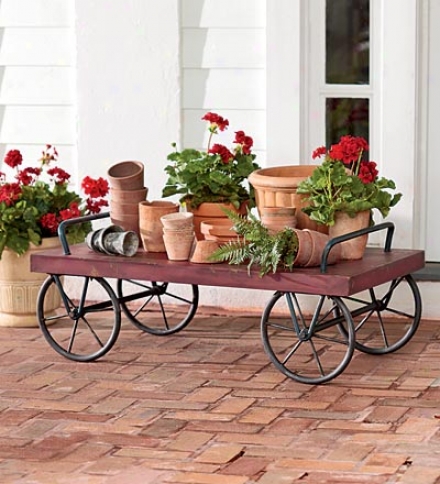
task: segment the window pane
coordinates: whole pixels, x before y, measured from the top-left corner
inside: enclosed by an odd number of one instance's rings
[[[326,103],[326,145],[329,146],[338,142],[341,136],[346,135],[360,136],[369,141],[369,99],[339,98],[327,98]]]
[[[333,84],[369,84],[369,78],[370,9],[370,0],[327,0],[326,5],[326,83]]]

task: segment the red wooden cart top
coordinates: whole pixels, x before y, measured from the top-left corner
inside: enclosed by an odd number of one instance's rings
[[[89,249],[85,243],[71,246],[71,254],[66,256],[61,248],[44,251],[32,255],[30,269],[34,272],[63,275],[88,276],[121,279],[134,279],[147,281],[168,282],[212,286],[233,287],[290,292],[320,295],[349,296],[416,271],[424,267],[424,251],[418,250],[394,249],[387,253],[381,248],[367,248],[363,259],[355,261],[344,261],[328,267],[325,273],[321,273],[320,268],[294,268],[293,272],[281,271],[260,277],[256,266],[249,273],[246,265],[231,265],[227,263],[213,264],[203,264],[169,261],[165,253],[148,253],[140,249],[134,257],[113,256],[96,253]]]

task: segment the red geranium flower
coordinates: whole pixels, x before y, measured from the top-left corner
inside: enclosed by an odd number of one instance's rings
[[[19,199],[22,192],[20,185],[17,183],[6,183],[0,187],[0,203],[4,201],[7,206],[11,206],[15,201]]]
[[[17,173],[16,178],[19,184],[20,183],[26,186],[31,185],[35,180],[41,173],[41,169],[39,168],[27,167]]]
[[[107,180],[101,177],[95,180],[88,176],[83,179],[81,186],[84,191],[84,193],[92,198],[96,198],[103,197],[107,195],[109,190],[109,185]]]
[[[55,214],[53,213],[47,213],[41,217],[40,222],[42,227],[52,234],[56,234],[58,229],[59,223]]]
[[[224,145],[218,144],[214,144],[210,150],[209,149],[209,153],[213,154],[217,154],[220,155],[221,159],[222,159],[223,163],[228,164],[233,158],[234,157],[232,153]]]
[[[216,113],[208,112],[202,118],[202,120],[206,120],[206,121],[210,122],[210,126],[209,130],[212,132],[216,132],[217,130],[217,126],[220,131],[224,131],[229,125],[229,121],[225,119],[217,114]]]
[[[366,184],[371,183],[375,181],[378,175],[378,171],[376,168],[377,164],[376,163],[372,161],[367,161],[369,162],[361,162],[359,170],[358,176],[364,184]]]
[[[5,164],[11,167],[12,168],[14,168],[21,165],[23,160],[22,156],[19,150],[10,150],[6,155],[4,160]]]
[[[54,178],[54,182],[57,184],[62,184],[66,182],[70,179],[70,174],[61,168],[57,167],[55,167],[48,170],[47,169],[47,173]]]

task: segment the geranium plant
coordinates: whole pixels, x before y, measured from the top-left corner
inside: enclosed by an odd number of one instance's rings
[[[389,190],[396,190],[394,181],[383,177],[379,177],[376,162],[363,160],[363,155],[369,148],[368,144],[364,138],[347,135],[341,137],[340,141],[328,150],[324,147],[320,147],[313,152],[313,160],[324,155],[325,159],[322,164],[315,169],[310,177],[300,183],[297,192],[305,195],[309,205],[301,209],[313,220],[319,223],[330,226],[334,225],[336,212],[345,212],[352,218],[359,212],[367,210],[378,209],[384,218],[389,214],[391,207],[395,206],[401,198],[401,193],[392,194]]]
[[[56,148],[47,144],[36,167],[22,167],[23,157],[19,150],[11,150],[5,155],[4,163],[15,172],[13,181],[8,181],[5,173],[0,171],[0,258],[6,247],[20,255],[24,254],[29,248],[30,244],[40,245],[43,237],[56,236],[59,223],[67,219],[100,212],[101,208],[109,204],[105,198],[109,189],[107,180],[102,178],[94,179],[87,176],[82,180],[81,186],[86,196],[85,200],[68,186],[70,175],[60,167],[53,166],[58,157]],[[70,243],[82,242],[91,228],[90,222],[69,226],[66,231],[66,235]]]
[[[253,139],[242,131],[236,131],[232,151],[222,144],[211,144],[214,135],[227,129],[229,121],[215,113],[209,112],[201,118],[208,122],[209,137],[207,150],[186,149],[178,151],[174,142],[172,146],[176,149],[166,158],[172,163],[164,167],[168,177],[162,193],[163,198],[175,195],[180,195],[180,202],[190,202],[194,208],[205,202],[221,202],[230,203],[238,209],[243,202],[248,201],[250,207],[255,206],[253,188],[248,184],[247,179],[250,174],[260,166],[255,162],[256,155],[252,153]]]

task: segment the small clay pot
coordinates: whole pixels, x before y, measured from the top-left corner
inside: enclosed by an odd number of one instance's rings
[[[107,176],[111,187],[113,188],[127,190],[141,190],[144,186],[144,166],[142,162],[136,161],[122,161],[110,167],[107,173]]]
[[[194,231],[193,233],[184,236],[180,235],[170,235],[164,234],[163,239],[166,250],[167,256],[169,260],[178,261],[183,261],[188,260],[192,251],[193,245],[196,239]]]
[[[110,198],[113,203],[130,203],[136,205],[137,210],[137,204],[141,201],[146,200],[148,192],[148,188],[144,187],[137,190],[129,190],[114,188],[110,188]]]
[[[200,263],[204,264],[211,263],[209,264],[215,263],[219,263],[222,261],[212,261],[208,258],[219,248],[219,244],[215,241],[203,240],[199,240],[196,244],[193,252],[190,258],[190,262],[195,263]]]
[[[281,231],[286,227],[291,228],[295,228],[297,224],[297,220],[295,214],[297,209],[293,207],[262,207],[260,210],[261,216],[261,220],[262,224],[268,228],[271,233],[275,233]]]
[[[210,219],[202,221],[200,225],[200,231],[204,236],[205,240],[217,240],[216,238],[220,237],[223,241],[226,240],[236,240],[238,236],[236,232],[233,229],[234,223],[230,219],[226,218],[226,219],[219,218],[217,219]]]

